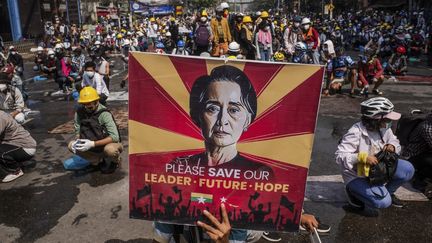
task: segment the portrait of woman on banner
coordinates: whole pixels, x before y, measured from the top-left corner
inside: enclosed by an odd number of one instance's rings
[[[189,166],[196,166],[246,169],[251,170],[265,170],[273,174],[272,169],[268,166],[244,157],[237,151],[237,143],[242,135],[254,121],[257,113],[257,95],[248,77],[239,69],[233,66],[227,65],[223,65],[213,69],[210,75],[201,76],[195,82],[192,87],[190,98],[190,115],[193,121],[201,130],[205,145],[206,152],[182,158],[177,158],[173,163],[183,163],[187,162]]]

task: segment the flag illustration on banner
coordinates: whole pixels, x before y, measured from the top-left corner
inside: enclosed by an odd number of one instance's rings
[[[192,192],[191,195],[191,200],[192,202],[205,203],[212,203],[213,201],[213,195],[209,194],[199,193]]]
[[[303,203],[307,175],[311,155],[324,70],[322,66],[263,62],[253,62],[152,54],[131,52],[129,60],[129,151],[130,173],[130,217],[180,224],[195,224],[197,219],[201,218],[204,209],[218,216],[220,204],[225,202],[230,218],[231,225],[236,228],[278,231],[297,231]]]

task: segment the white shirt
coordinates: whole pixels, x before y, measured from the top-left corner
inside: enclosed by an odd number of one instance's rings
[[[104,94],[108,97],[109,95],[109,91],[103,79],[103,76],[95,72],[93,79],[89,80],[87,80],[87,76],[86,75],[82,76],[84,77],[81,84],[83,86],[81,87],[90,86],[96,89],[96,90],[99,95]],[[89,85],[90,84],[92,85]]]

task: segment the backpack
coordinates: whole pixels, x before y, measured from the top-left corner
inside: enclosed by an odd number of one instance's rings
[[[81,122],[80,127],[80,139],[88,139],[92,141],[95,141],[103,139],[109,136],[107,129],[99,123],[99,116],[104,112],[108,112],[112,115],[108,109],[104,108],[98,111],[91,114],[86,113],[83,108],[79,108],[77,111],[78,116]],[[105,147],[96,147],[91,149],[90,151],[98,153],[103,151]],[[117,129],[118,131],[118,126]]]
[[[416,112],[412,111],[411,114],[402,116],[397,125],[396,131],[395,134],[399,140],[402,146],[406,146],[411,143],[417,141],[413,141],[412,138],[413,133],[418,126],[424,121],[426,120],[426,118],[427,114],[417,110],[419,112]]]
[[[206,25],[199,25],[195,33],[196,38],[195,41],[198,46],[207,46],[209,45],[209,41],[210,35],[209,31]]]

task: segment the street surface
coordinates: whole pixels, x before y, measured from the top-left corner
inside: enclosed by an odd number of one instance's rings
[[[70,172],[63,169],[62,161],[71,156],[67,149],[67,143],[73,138],[71,123],[74,113],[74,100],[70,97],[53,97],[48,95],[56,90],[57,86],[52,79],[26,85],[30,95],[29,108],[41,111],[40,117],[28,122],[26,126],[38,143],[38,150],[33,163],[29,163],[24,169],[25,175],[17,180],[7,184],[0,184],[1,201],[0,214],[0,242],[139,242],[151,242],[152,234],[151,222],[129,219],[128,211],[128,186],[127,129],[120,129],[126,151],[122,155],[123,160],[121,169],[110,175],[105,175],[98,172]],[[346,208],[347,203],[344,195],[342,178],[333,156],[339,140],[352,124],[359,120],[359,104],[363,98],[350,98],[347,94],[330,97],[323,97],[321,102],[304,208],[306,212],[314,214],[323,222],[332,226],[330,234],[321,236],[322,242],[432,242],[432,203],[421,194],[406,185],[397,192],[400,198],[408,201],[405,208],[390,208],[382,210],[379,216],[374,218],[365,217]],[[432,82],[391,82],[383,84],[381,91],[396,105],[396,111],[406,113],[413,109],[432,109]],[[126,73],[119,58],[114,58],[115,65],[112,69],[111,87],[112,97],[108,105],[114,112],[121,128],[127,128],[127,91],[120,89],[120,81]],[[309,236],[288,234],[283,236],[283,242],[309,242]],[[32,63],[26,63],[25,79],[29,79],[35,75],[31,69]]]

